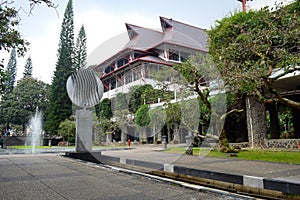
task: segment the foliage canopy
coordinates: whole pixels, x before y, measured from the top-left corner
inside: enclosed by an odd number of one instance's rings
[[[258,11],[252,11],[236,13],[217,22],[216,26],[211,29],[208,33],[209,37],[209,52],[212,56],[217,68],[220,72],[224,81],[232,90],[251,95],[256,95],[266,103],[275,101],[279,101],[293,107],[300,108],[300,102],[295,102],[280,95],[281,91],[274,86],[274,83],[287,74],[300,70],[300,16],[300,1],[298,0],[293,3],[284,7],[277,8],[277,10],[271,10],[264,8]]]

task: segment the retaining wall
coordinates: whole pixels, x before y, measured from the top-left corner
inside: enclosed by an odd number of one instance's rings
[[[265,140],[266,149],[267,148],[280,148],[293,149],[297,149],[299,148],[300,150],[300,139],[269,139]]]

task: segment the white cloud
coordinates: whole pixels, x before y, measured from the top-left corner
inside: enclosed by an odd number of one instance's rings
[[[102,61],[108,58],[118,52],[128,41],[127,31],[124,23],[128,23],[149,28],[156,28],[160,26],[159,18],[154,19],[145,18],[141,16],[133,14],[127,15],[113,15],[110,13],[106,13],[99,10],[90,10],[81,13],[74,18],[76,30],[75,32],[76,38],[81,24],[84,24],[85,29],[87,38],[88,55],[87,66],[98,64]]]
[[[88,10],[74,16],[74,27],[75,41],[81,25],[83,24],[85,28],[87,39],[87,51],[90,61],[90,54],[100,46],[109,44],[109,48],[105,48],[105,53],[97,52],[94,59],[92,59],[90,64],[99,64],[99,62],[116,52],[118,47],[121,48],[126,44],[127,33],[126,31],[125,22],[148,27],[154,27],[154,25],[159,26],[159,19],[153,20],[144,18],[140,16],[130,15],[125,17],[102,12],[98,10]],[[33,76],[38,79],[50,84],[51,83],[57,60],[57,53],[62,19],[56,18],[44,27],[40,27],[46,29],[46,34],[33,38],[28,38],[31,44],[30,49],[25,57],[18,59],[18,74],[17,79],[21,79],[24,68],[25,62],[28,56],[31,55],[33,63]],[[112,41],[111,38],[115,38],[122,39],[112,45]],[[38,32],[39,28],[36,29]]]
[[[82,24],[84,25],[87,37],[87,42],[88,64],[96,64],[112,55],[122,48],[127,41],[127,35],[125,23],[128,23],[153,29],[160,28],[160,25],[158,13],[165,13],[167,10],[157,10],[155,13],[145,10],[145,12],[139,11],[133,12],[132,9],[128,12],[117,12],[121,10],[101,9],[98,6],[90,7],[81,10],[77,9],[74,14],[74,23],[75,28],[74,32],[75,36],[75,41],[80,28]],[[63,15],[65,2],[61,4],[58,10],[60,18],[56,14],[52,9],[47,8],[39,10],[40,9],[35,10],[35,14],[26,20],[24,22],[22,26],[26,27],[25,29],[20,31],[31,44],[30,49],[24,58],[18,58],[18,66],[17,79],[21,79],[24,68],[25,62],[28,56],[31,55],[33,64],[33,76],[50,84],[57,60],[57,52],[59,41],[59,37]],[[248,6],[253,9],[267,5],[274,4],[275,0],[254,0],[248,2]],[[194,14],[195,22],[185,21],[183,22],[195,24],[198,20],[200,22],[208,18],[197,18],[198,14]],[[1,52],[1,58],[5,58],[4,64],[7,65],[9,54]],[[176,18],[175,13],[167,12],[169,16]],[[290,2],[293,0],[281,0],[285,2]],[[98,51],[97,47],[101,47],[102,51]],[[215,16],[218,12],[212,15]],[[189,16],[189,13],[184,14]],[[179,17],[181,15],[177,13]]]

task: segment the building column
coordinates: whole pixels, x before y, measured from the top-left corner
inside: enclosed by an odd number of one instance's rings
[[[300,109],[297,109],[293,108],[292,111],[293,120],[294,130],[294,137],[296,138],[300,138]]]

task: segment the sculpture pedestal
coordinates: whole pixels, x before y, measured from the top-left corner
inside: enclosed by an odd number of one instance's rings
[[[92,111],[86,110],[77,110],[76,113],[76,140],[75,151],[78,152],[88,152],[92,150]]]

